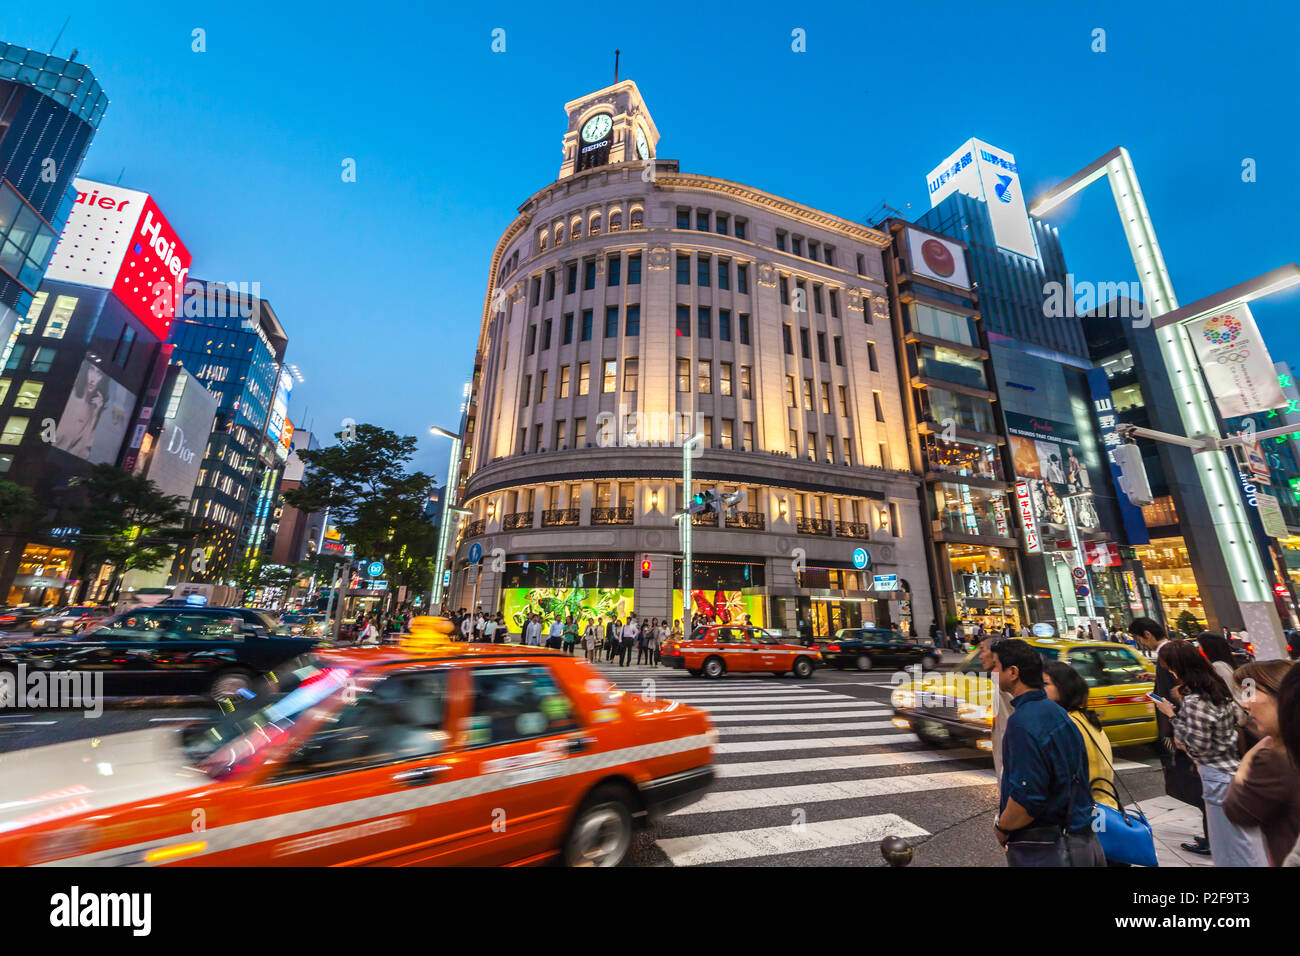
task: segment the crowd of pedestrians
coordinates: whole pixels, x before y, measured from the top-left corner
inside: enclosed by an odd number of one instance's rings
[[[579,648],[588,660],[616,661],[622,666],[660,663],[662,645],[672,636],[681,637],[682,631],[680,620],[670,627],[667,619],[652,618],[639,620],[634,614],[624,619],[613,616],[578,617],[569,615],[547,618],[538,612],[527,615],[520,633],[511,635],[503,614],[487,615],[480,610],[472,614],[462,608],[450,615],[454,632],[462,641],[492,643],[518,642],[530,646],[543,646],[575,655]]]

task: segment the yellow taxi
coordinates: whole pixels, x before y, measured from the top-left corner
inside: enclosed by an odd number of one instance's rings
[[[1047,660],[1061,660],[1073,667],[1089,686],[1089,705],[1099,716],[1112,745],[1121,746],[1153,742],[1157,737],[1154,706],[1147,698],[1155,676],[1155,666],[1131,647],[1107,642],[1035,637],[1025,639]],[[997,685],[982,667],[978,646],[951,672],[927,675],[900,673],[891,697],[895,726],[912,730],[923,741],[937,746],[962,741],[990,751]]]

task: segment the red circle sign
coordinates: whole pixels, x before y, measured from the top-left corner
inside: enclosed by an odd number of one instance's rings
[[[955,273],[956,265],[953,255],[945,244],[936,239],[932,238],[926,240],[921,247],[922,257],[931,270],[941,277],[950,277]]]

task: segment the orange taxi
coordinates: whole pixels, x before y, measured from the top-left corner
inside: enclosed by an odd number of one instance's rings
[[[699,798],[712,782],[715,733],[706,713],[674,701],[645,701],[618,691],[586,661],[541,648],[510,645],[447,644],[412,648],[373,647],[323,652],[293,661],[261,694],[206,723],[62,743],[7,755],[6,793],[0,805],[0,865],[519,865],[558,860],[569,865],[618,865],[629,854],[634,828]]]
[[[704,675],[715,680],[727,673],[767,672],[779,675],[790,673],[799,678],[808,678],[821,663],[818,647],[785,642],[759,627],[732,625],[711,625],[699,630],[689,638],[677,638],[667,641],[661,653],[661,663],[670,667],[687,670],[692,676]]]

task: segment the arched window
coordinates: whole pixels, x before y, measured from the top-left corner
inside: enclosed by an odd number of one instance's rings
[[[547,249],[548,241],[548,231],[544,229],[539,233],[539,251],[544,251]]]
[[[622,227],[622,212],[615,210],[610,213],[609,218],[609,232],[615,232],[620,231]]]
[[[556,246],[563,244],[565,237],[565,226],[561,223],[557,223],[554,229],[555,243]]]
[[[592,215],[588,228],[588,236],[594,236],[599,235],[601,231],[601,217],[599,213]]]
[[[582,221],[580,217],[574,216],[570,223],[570,235],[572,239],[580,238],[583,234],[582,229]]]
[[[633,207],[630,214],[630,229],[639,229],[643,228],[643,210],[639,207]]]

